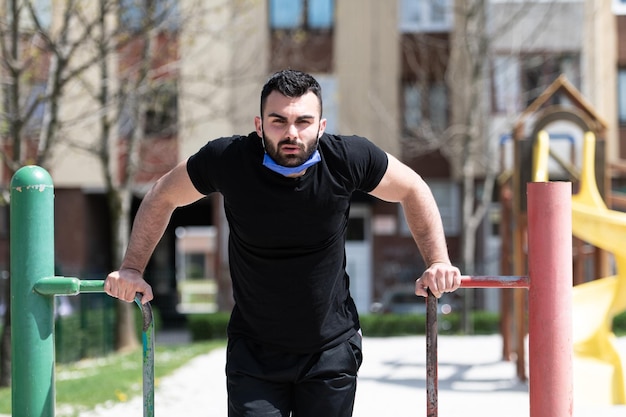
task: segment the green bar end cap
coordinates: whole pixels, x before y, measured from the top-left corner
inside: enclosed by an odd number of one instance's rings
[[[14,175],[11,182],[11,189],[18,191],[34,190],[45,191],[46,188],[53,188],[53,182],[51,176],[44,168],[34,165],[26,165],[28,166],[21,167]]]

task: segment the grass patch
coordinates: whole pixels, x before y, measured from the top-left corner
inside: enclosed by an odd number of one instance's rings
[[[126,401],[133,397],[142,395],[142,349],[130,353],[120,354],[113,354],[102,358],[82,360],[71,364],[57,364],[55,376],[56,380],[56,417],[77,417],[82,412],[93,409],[98,404],[112,404]],[[159,379],[170,374],[196,356],[206,353],[217,347],[225,346],[225,341],[209,341],[184,345],[162,346],[156,345],[155,350],[155,389],[158,388]],[[1,388],[0,393],[0,414],[11,414],[11,388]]]

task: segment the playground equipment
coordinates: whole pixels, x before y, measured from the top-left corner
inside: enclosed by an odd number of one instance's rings
[[[104,280],[81,280],[75,277],[54,277],[54,192],[51,177],[44,169],[36,166],[26,166],[16,172],[11,182],[11,316],[12,338],[12,417],[55,417],[54,295],[76,295],[80,293],[104,292]],[[143,312],[143,373],[144,417],[154,416],[154,329],[150,304],[141,305],[140,296],[135,300]]]
[[[614,255],[618,275],[598,279],[578,285],[573,288],[573,310],[574,388],[577,401],[584,404],[626,404],[626,392],[624,382],[623,362],[614,342],[615,337],[611,330],[612,320],[618,314],[626,310],[626,245],[622,242],[626,236],[626,213],[618,212],[607,208],[599,192],[595,177],[595,135],[587,131],[584,136],[583,149],[583,159],[579,191],[572,198],[572,227],[573,235]],[[538,135],[534,150],[535,162],[534,176],[537,181],[547,180],[546,169],[549,145],[548,134],[544,131]]]
[[[551,140],[549,171],[551,180],[578,182],[583,132],[593,132],[598,139],[597,148],[596,175],[602,196],[609,192],[604,154],[608,124],[565,76],[561,75],[542,92],[519,116],[512,127],[510,139],[501,144],[501,174],[498,179],[501,209],[500,235],[502,242],[500,270],[503,275],[527,275],[527,237],[526,184],[535,181],[545,181],[533,177],[533,162],[537,165],[537,159],[533,157],[533,146],[542,130],[549,131]],[[501,332],[503,339],[503,359],[515,361],[518,378],[523,381],[527,379],[526,359],[527,311],[527,292],[519,289],[501,291]],[[594,277],[610,276],[610,257],[606,251],[584,243],[579,238],[573,238],[573,285],[580,284]]]
[[[53,186],[50,175],[41,167],[29,166],[18,170],[11,183],[11,239],[13,346],[13,413],[13,417],[54,417],[55,388],[54,379],[54,330],[53,312],[55,295],[76,295],[82,292],[103,292],[103,281],[89,281],[72,278],[54,276]],[[572,275],[571,252],[571,183],[532,183],[528,191],[530,277],[464,277],[462,286],[475,288],[496,287],[528,288],[530,297],[530,417],[572,417],[571,360],[571,285]],[[140,297],[136,299],[144,314],[144,416],[153,416],[153,329],[149,304],[141,306]],[[429,417],[436,417],[436,357],[436,310],[436,298],[431,296],[428,300],[428,391]]]
[[[608,209],[599,193],[594,174],[595,136],[587,131],[583,146],[583,160],[580,190],[572,199],[573,216],[573,232],[575,236],[613,254],[618,274],[578,285],[574,287],[574,314],[575,324],[574,339],[575,369],[577,373],[575,388],[578,395],[588,403],[615,404],[626,404],[626,394],[622,359],[615,346],[611,320],[618,314],[626,310],[626,246],[624,242],[626,235],[626,214]],[[589,378],[589,372],[593,372],[594,378]]]
[[[530,417],[571,417],[573,410],[572,379],[572,321],[570,313],[572,305],[571,291],[572,281],[571,182],[537,183],[528,184],[528,199],[529,277],[462,277],[461,286],[467,288],[527,288],[529,295],[529,317]],[[427,319],[426,332],[427,354],[427,417],[437,417],[437,299],[430,295],[427,300]]]

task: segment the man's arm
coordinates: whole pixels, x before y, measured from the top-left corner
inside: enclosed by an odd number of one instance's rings
[[[143,272],[157,244],[161,238],[170,220],[173,211],[178,207],[190,204],[204,197],[191,182],[186,169],[186,161],[183,161],[157,181],[142,201],[134,221],[128,247],[119,270],[111,273],[106,277],[104,289],[107,294],[129,302],[133,301],[137,292],[143,293],[142,303],[148,302],[153,298],[152,289],[143,278]]]
[[[428,268],[416,282],[416,294],[426,296],[428,287],[434,295],[439,298],[442,293],[456,290],[460,285],[460,273],[457,267],[452,266],[449,257],[441,217],[430,188],[418,174],[388,153],[388,166],[385,174],[378,185],[370,194],[385,201],[401,203],[410,230]]]

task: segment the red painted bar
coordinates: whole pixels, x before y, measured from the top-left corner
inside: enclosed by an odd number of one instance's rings
[[[461,287],[464,288],[529,288],[530,284],[529,278],[526,276],[461,276]]]
[[[528,183],[528,248],[529,276],[532,283],[529,290],[529,369],[530,417],[571,417],[573,412],[572,337],[572,228],[571,205],[571,182],[558,182],[540,183]]]

